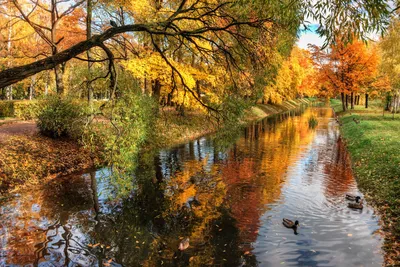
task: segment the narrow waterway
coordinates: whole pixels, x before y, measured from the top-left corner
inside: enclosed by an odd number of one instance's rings
[[[350,164],[344,147],[339,136],[338,126],[329,108],[308,108],[271,117],[247,127],[237,138],[217,139],[213,136],[200,139],[172,149],[141,155],[139,166],[131,181],[127,181],[125,196],[117,199],[113,197],[122,191],[120,181],[118,193],[106,169],[82,175],[77,175],[55,180],[20,193],[0,202],[0,266],[274,266],[381,266],[383,261],[381,251],[382,239],[377,233],[379,229],[378,219],[367,202],[362,211],[348,209],[345,193],[360,194],[350,168]],[[282,225],[282,217],[300,221],[297,235]],[[318,126],[313,129],[307,124],[310,116],[318,117]]]

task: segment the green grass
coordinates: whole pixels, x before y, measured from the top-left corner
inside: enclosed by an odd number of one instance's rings
[[[318,121],[317,118],[313,115],[309,118],[308,122],[309,128],[315,129],[314,128],[318,125]]]
[[[396,114],[394,120],[391,114],[386,114],[382,117],[382,109],[380,103],[376,101],[371,102],[370,108],[366,109],[362,106],[358,106],[353,110],[342,112],[340,101],[334,100],[330,103],[340,117],[341,125],[341,132],[345,140],[352,159],[353,168],[359,187],[365,194],[367,199],[371,201],[376,206],[380,213],[384,224],[384,229],[387,234],[384,248],[387,253],[386,258],[386,265],[391,266],[399,266],[400,262],[399,251],[400,245],[398,241],[400,238],[400,115]],[[353,119],[360,120],[358,124]]]

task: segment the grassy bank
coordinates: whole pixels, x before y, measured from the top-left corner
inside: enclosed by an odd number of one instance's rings
[[[47,177],[56,177],[62,175],[66,175],[86,169],[100,166],[104,164],[100,158],[99,153],[93,154],[89,152],[72,140],[56,140],[29,131],[16,134],[8,134],[8,138],[1,140],[2,132],[9,123],[10,119],[4,120],[0,120],[0,189],[13,188],[23,184],[35,184]],[[194,111],[187,111],[185,116],[180,116],[173,108],[166,108],[161,110],[155,126],[155,138],[149,141],[150,146],[160,148],[174,146],[200,137],[218,131],[218,126],[206,114]],[[310,104],[310,100],[296,100],[282,103],[281,105],[259,105],[248,110],[242,123],[246,123],[263,118],[269,115],[291,110],[301,105]],[[13,121],[14,126],[20,122]]]
[[[342,112],[340,101],[334,100],[330,103],[340,117],[341,125],[341,132],[345,140],[352,159],[353,168],[359,187],[365,194],[367,200],[375,205],[381,216],[385,233],[385,242],[384,249],[386,253],[385,260],[387,266],[400,266],[400,115],[396,114],[393,120],[393,115],[388,113],[384,114],[378,102],[372,102],[370,108],[366,109],[362,106],[356,106],[354,110]],[[360,123],[354,121],[359,119]]]
[[[218,127],[216,123],[210,120],[206,114],[198,112],[187,112],[184,117],[178,115],[178,113],[172,109],[166,109],[161,111],[160,112],[160,118],[158,119],[156,128],[158,133],[157,138],[154,142],[156,146],[162,148],[174,146],[200,137],[218,131]],[[302,105],[310,105],[313,100],[303,99],[298,99],[296,100],[286,101],[281,104],[264,104],[266,105],[259,104],[246,111],[245,115],[242,122],[243,124],[262,119],[270,115],[292,110]]]

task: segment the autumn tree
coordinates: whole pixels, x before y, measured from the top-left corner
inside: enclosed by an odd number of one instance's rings
[[[348,109],[348,101],[351,105],[351,109],[354,109],[355,97],[360,93],[362,88],[370,81],[370,77],[376,73],[378,65],[378,60],[376,51],[372,49],[368,49],[364,42],[359,40],[355,40],[351,43],[346,44],[338,39],[335,44],[324,50],[317,46],[312,47],[312,53],[315,64],[319,72],[321,84],[325,85],[324,89],[331,89],[333,95],[340,94],[341,97],[343,110]]]
[[[287,58],[282,60],[279,64],[278,70],[276,78],[272,80],[269,85],[266,86],[264,90],[264,96],[263,100],[272,103],[279,103],[285,100],[289,100],[306,96],[311,97],[317,94],[316,86],[314,76],[315,78],[315,71],[310,52],[299,48],[296,45],[292,50],[290,56]],[[280,60],[278,56],[276,60]]]
[[[380,66],[381,72],[387,76],[390,88],[389,97],[391,100],[388,104],[388,108],[392,107],[394,112],[397,111],[400,104],[400,48],[399,44],[400,40],[400,33],[399,28],[400,24],[400,20],[396,18],[393,18],[387,34],[380,42],[379,44],[382,56],[382,60]]]
[[[117,36],[125,35],[126,39],[137,40],[140,35],[150,40],[149,48],[160,55],[169,67],[175,85],[182,87],[184,92],[203,105],[210,107],[196,95],[196,88],[190,88],[185,82],[184,78],[174,65],[172,59],[184,51],[185,59],[191,55],[194,60],[193,66],[204,64],[207,68],[218,62],[228,75],[231,81],[232,88],[242,85],[248,84],[249,90],[259,88],[257,82],[262,80],[254,77],[261,77],[260,68],[256,67],[258,60],[263,54],[261,47],[273,46],[279,38],[279,34],[296,34],[297,28],[307,15],[311,15],[320,22],[321,26],[318,32],[327,37],[328,42],[333,41],[335,29],[341,27],[344,31],[351,30],[358,36],[371,30],[382,29],[386,22],[389,9],[387,2],[372,3],[368,1],[362,1],[357,5],[344,5],[343,1],[318,1],[312,4],[307,1],[293,1],[286,5],[274,2],[254,1],[250,3],[246,1],[157,1],[160,12],[156,12],[152,9],[146,12],[144,5],[148,7],[149,1],[115,2],[126,10],[126,21],[131,24],[119,24],[85,41],[79,43],[49,57],[31,64],[6,70],[0,73],[0,87],[5,87],[39,72],[53,68],[76,57],[89,49],[99,47],[107,57],[109,62],[107,71],[110,82],[110,88],[116,89],[114,56],[115,50],[108,47],[118,40]],[[54,44],[62,39],[50,39],[53,52],[60,49],[54,49]],[[104,30],[109,21],[102,17],[103,24],[98,28]],[[343,18],[340,22],[333,19],[338,14],[342,14]],[[81,2],[75,1],[69,7],[77,7]],[[72,9],[67,9],[59,12],[54,21],[57,17]],[[20,8],[25,15],[31,14]],[[139,19],[139,15],[144,18],[142,23]],[[241,78],[238,82],[231,78]],[[210,47],[205,47],[201,43],[206,44]],[[54,9],[50,2],[49,7]],[[65,43],[64,38],[60,43]],[[157,40],[162,40],[163,45]],[[236,92],[242,91],[236,88]],[[39,30],[35,29],[39,35]],[[108,41],[113,38],[113,42]]]
[[[83,15],[82,10],[78,8],[84,1],[83,0],[75,1],[60,2],[55,0],[42,0],[32,1],[11,0],[1,3],[9,6],[8,15],[12,21],[22,20],[24,27],[30,27],[35,33],[37,39],[35,43],[40,49],[35,57],[52,55],[56,55],[61,50],[72,45],[83,38],[82,30],[78,25],[79,18]],[[65,63],[55,65],[54,70],[57,92],[61,94],[64,92],[64,84],[63,77],[65,69]]]

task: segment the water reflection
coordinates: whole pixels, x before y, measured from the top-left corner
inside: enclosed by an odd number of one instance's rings
[[[371,234],[378,228],[377,221],[368,205],[362,212],[349,210],[344,199],[344,192],[358,193],[346,153],[330,110],[320,108],[293,112],[268,118],[245,129],[241,137],[224,152],[217,150],[219,140],[204,138],[172,149],[142,155],[140,164],[134,177],[133,191],[127,197],[117,200],[112,198],[115,189],[109,181],[107,169],[57,180],[20,194],[1,203],[0,246],[0,266],[225,266],[345,266],[379,266],[382,261],[380,252],[381,239]],[[295,236],[292,230],[284,228],[281,223],[283,217],[300,220],[299,235]],[[315,129],[308,128],[308,118],[313,114],[318,117],[319,123]],[[180,242],[189,237],[190,246],[184,252],[178,249]]]

